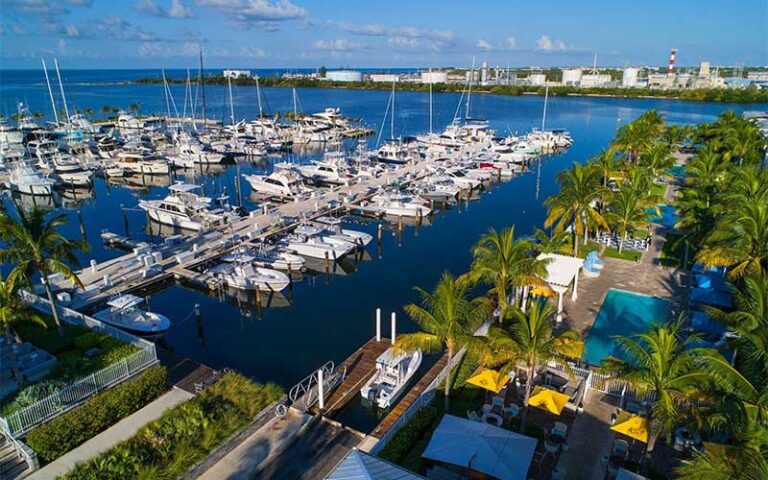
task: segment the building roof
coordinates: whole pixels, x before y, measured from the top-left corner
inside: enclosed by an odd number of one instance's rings
[[[542,253],[536,258],[540,260],[545,259],[550,259],[546,267],[547,273],[546,278],[542,279],[553,286],[568,287],[583,265],[584,260],[580,258],[563,255],[546,253]]]
[[[450,415],[445,415],[435,431],[422,457],[432,460],[462,467],[487,474],[501,480],[525,480],[538,440],[499,427]]]
[[[625,469],[619,469],[615,480],[647,480],[647,478],[643,476],[629,471]]]
[[[334,469],[326,478],[326,480],[422,480],[425,478],[400,467],[355,449],[350,451],[347,455]]]

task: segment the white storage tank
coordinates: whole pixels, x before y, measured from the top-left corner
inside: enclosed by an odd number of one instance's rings
[[[629,67],[624,69],[622,77],[622,87],[635,87],[638,83],[639,69],[634,67]]]
[[[362,81],[362,73],[358,71],[348,70],[338,70],[334,71],[328,71],[325,78],[330,81],[349,82],[358,82]]]
[[[566,86],[577,86],[581,83],[582,75],[582,69],[564,69],[562,73],[562,84]]]
[[[530,85],[539,86],[544,86],[546,82],[546,78],[545,74],[532,74],[528,76],[528,82]]]
[[[431,84],[442,83],[447,83],[448,79],[448,75],[447,72],[421,72],[421,83],[426,84],[433,83]]]

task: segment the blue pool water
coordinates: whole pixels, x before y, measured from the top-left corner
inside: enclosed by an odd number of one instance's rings
[[[591,365],[600,365],[605,357],[611,356],[624,360],[628,359],[615,340],[615,336],[630,336],[647,331],[654,322],[668,322],[670,315],[670,301],[661,298],[615,289],[610,289],[607,294],[596,319],[588,334],[583,353],[582,360]]]
[[[654,214],[651,219],[651,222],[658,224],[667,228],[673,228],[676,223],[677,223],[679,216],[677,213],[676,208],[670,205],[662,204],[658,205],[661,215],[659,216]],[[653,213],[653,209],[649,209],[647,213]]]

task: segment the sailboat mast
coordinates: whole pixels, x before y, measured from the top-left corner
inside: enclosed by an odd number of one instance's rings
[[[202,48],[200,48],[200,56],[199,77],[201,90],[202,110],[203,128],[205,128],[207,122],[206,103],[205,97],[204,76],[203,55]]]
[[[545,82],[545,93],[544,106],[542,120],[542,125],[541,129],[543,133],[545,128],[546,114],[547,110],[548,90],[548,83]]]
[[[392,87],[392,102],[391,123],[391,139],[395,140],[395,83],[393,80]]]
[[[465,119],[470,118],[470,113],[471,93],[474,76],[475,57],[473,57],[471,70],[470,73],[468,89],[467,98],[466,104]]]
[[[67,103],[61,79],[59,67],[58,62],[56,58],[54,58],[55,67],[59,84],[61,94],[65,112],[66,118],[66,122],[69,122],[69,116]]]
[[[429,92],[429,133],[432,134],[433,132],[433,109],[432,86],[432,79],[430,75]]]
[[[167,118],[171,117],[170,105],[170,101],[169,96],[168,87],[164,71],[164,69],[161,69],[161,73],[163,82],[165,98],[167,109]]]
[[[259,77],[257,74],[256,76],[257,99],[258,104],[259,118],[263,118],[263,111],[261,97],[260,90]]]
[[[231,123],[234,128],[235,122],[234,109],[233,102],[233,98],[231,82],[231,77],[228,77],[228,88],[230,104],[230,115]]]
[[[58,124],[59,120],[56,106],[48,74],[46,64],[44,58],[41,58],[44,71],[48,90],[50,98],[54,116],[56,124]]]

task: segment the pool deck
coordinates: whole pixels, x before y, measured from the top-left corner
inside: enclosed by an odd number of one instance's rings
[[[644,252],[639,262],[634,262],[610,258],[603,258],[606,265],[598,277],[591,278],[579,276],[578,297],[574,302],[568,294],[564,301],[565,317],[561,328],[574,330],[585,339],[596,318],[608,290],[614,288],[666,298],[672,301],[673,317],[680,312],[681,306],[678,301],[685,293],[681,283],[681,272],[671,267],[665,267],[660,264],[661,254],[664,243],[664,227],[654,224],[651,229],[652,241],[648,250]],[[670,182],[665,195],[665,202],[669,203],[675,198],[678,189],[674,182]],[[682,164],[687,160],[687,156],[677,155],[678,164]]]

